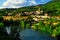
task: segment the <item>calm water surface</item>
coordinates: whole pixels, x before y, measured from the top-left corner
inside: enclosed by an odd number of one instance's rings
[[[51,37],[49,33],[41,31],[35,31],[31,29],[23,29],[25,30],[20,30],[19,35],[19,37],[18,38],[22,40],[53,40],[55,39]],[[11,28],[9,27],[7,27],[6,30],[8,34],[8,36],[11,32]]]
[[[20,36],[21,40],[55,40],[55,39],[51,37],[48,33],[40,31],[41,32],[37,31],[33,31],[32,29],[26,29],[24,30],[23,30],[20,32]]]
[[[19,34],[19,37],[18,36],[14,38],[17,38],[16,40],[22,39],[21,40],[56,40],[50,36],[50,34],[42,31],[35,31],[31,29],[24,29],[24,30],[20,30],[20,32],[17,35]],[[6,39],[6,40],[10,40],[11,39],[12,40],[13,37],[16,36],[14,34],[16,34],[16,33],[13,33],[15,31],[11,32],[11,27],[6,27],[6,33],[2,31],[0,31],[0,38],[1,40],[5,40]],[[12,33],[13,34],[12,36],[12,38],[10,38]],[[18,38],[20,38],[18,39]],[[10,39],[9,38],[10,38]]]

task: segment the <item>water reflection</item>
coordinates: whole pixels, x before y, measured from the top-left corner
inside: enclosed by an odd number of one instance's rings
[[[7,27],[5,28],[8,35],[11,34],[11,27]]]

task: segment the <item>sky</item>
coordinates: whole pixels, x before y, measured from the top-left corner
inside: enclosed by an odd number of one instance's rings
[[[44,4],[52,0],[0,0],[0,9],[5,8],[18,8],[28,6],[32,6],[42,4]]]

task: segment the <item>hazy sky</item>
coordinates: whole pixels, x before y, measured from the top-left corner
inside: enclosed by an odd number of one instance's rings
[[[41,4],[47,3],[48,2],[52,0],[0,0],[0,9],[3,8],[17,8],[27,6],[31,6]]]

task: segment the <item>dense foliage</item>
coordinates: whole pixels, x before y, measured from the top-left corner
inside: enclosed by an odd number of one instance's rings
[[[51,16],[56,16],[60,15],[60,1],[54,1],[50,2],[42,6],[41,9],[45,11],[44,12],[52,13],[51,14]]]

